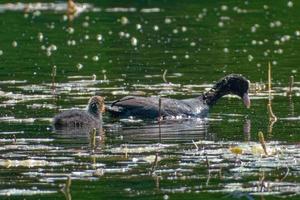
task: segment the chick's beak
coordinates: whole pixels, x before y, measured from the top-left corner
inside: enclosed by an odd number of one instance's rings
[[[250,97],[249,99],[248,93],[244,93],[243,98],[242,97],[244,105],[248,108],[250,108],[251,102],[250,101]]]

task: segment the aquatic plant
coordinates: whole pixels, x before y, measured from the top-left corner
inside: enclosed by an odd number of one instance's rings
[[[57,68],[55,64],[52,68],[52,74],[51,72],[52,80],[52,93],[55,94],[56,88],[55,81]]]
[[[91,148],[94,152],[94,150],[96,146],[96,128],[93,128],[91,132],[90,133],[90,140]]]
[[[268,96],[269,101],[267,105],[267,109],[269,114],[269,120],[272,121],[277,121],[277,117],[275,115],[272,110],[272,100],[271,89],[272,91],[271,87],[272,88],[271,84],[272,80],[271,73],[271,65],[269,61],[268,66],[268,90],[269,98]]]
[[[266,144],[263,133],[260,131],[258,134],[259,141],[264,151],[265,155],[268,155]]]
[[[289,83],[289,88],[287,94],[287,96],[292,97],[292,93],[294,82],[294,76],[290,76]]]

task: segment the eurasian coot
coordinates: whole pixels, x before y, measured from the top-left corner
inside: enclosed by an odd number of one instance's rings
[[[90,99],[86,110],[77,110],[77,109],[65,111],[55,116],[53,120],[53,124],[56,130],[62,129],[65,128],[83,128],[87,127],[92,128],[99,128],[102,122],[102,114],[105,110],[104,102],[104,98],[100,96],[94,96],[90,98]]]
[[[249,82],[246,78],[241,75],[235,74],[231,74],[226,76],[220,80],[208,91],[197,97],[188,99],[181,100],[171,99],[169,98],[151,97],[127,96],[121,99],[114,102],[109,106],[106,107],[107,111],[116,117],[130,117],[130,116],[142,118],[151,118],[176,116],[187,117],[204,117],[208,114],[209,108],[215,104],[222,96],[229,94],[233,94],[239,96],[243,101],[246,107],[249,108],[250,106],[250,100],[248,95],[249,87]],[[161,109],[159,109],[159,99],[161,99]]]

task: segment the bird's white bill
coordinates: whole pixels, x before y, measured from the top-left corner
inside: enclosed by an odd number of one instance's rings
[[[243,96],[243,101],[244,105],[248,108],[250,108],[251,102],[250,101],[250,97],[249,99],[248,93],[245,93]]]

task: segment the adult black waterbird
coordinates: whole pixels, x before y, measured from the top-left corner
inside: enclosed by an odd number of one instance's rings
[[[86,128],[84,127],[93,128],[99,128],[102,122],[102,114],[105,110],[104,102],[104,98],[100,96],[94,96],[89,99],[88,105],[86,110],[82,110],[76,109],[64,111],[56,115],[53,120],[53,124],[56,130],[67,128]]]
[[[199,96],[198,97],[180,100],[167,98],[153,97],[127,96],[119,100],[115,101],[109,106],[106,107],[107,111],[116,117],[125,117],[152,118],[156,118],[160,116],[166,118],[175,116],[186,117],[203,117],[207,116],[210,107],[211,107],[223,96],[229,94],[233,94],[239,96],[243,101],[246,107],[249,108],[250,106],[250,100],[248,95],[249,89],[249,82],[246,78],[241,75],[237,74],[231,74],[226,76],[220,80],[208,91]],[[159,106],[159,101],[161,102],[161,106]]]

